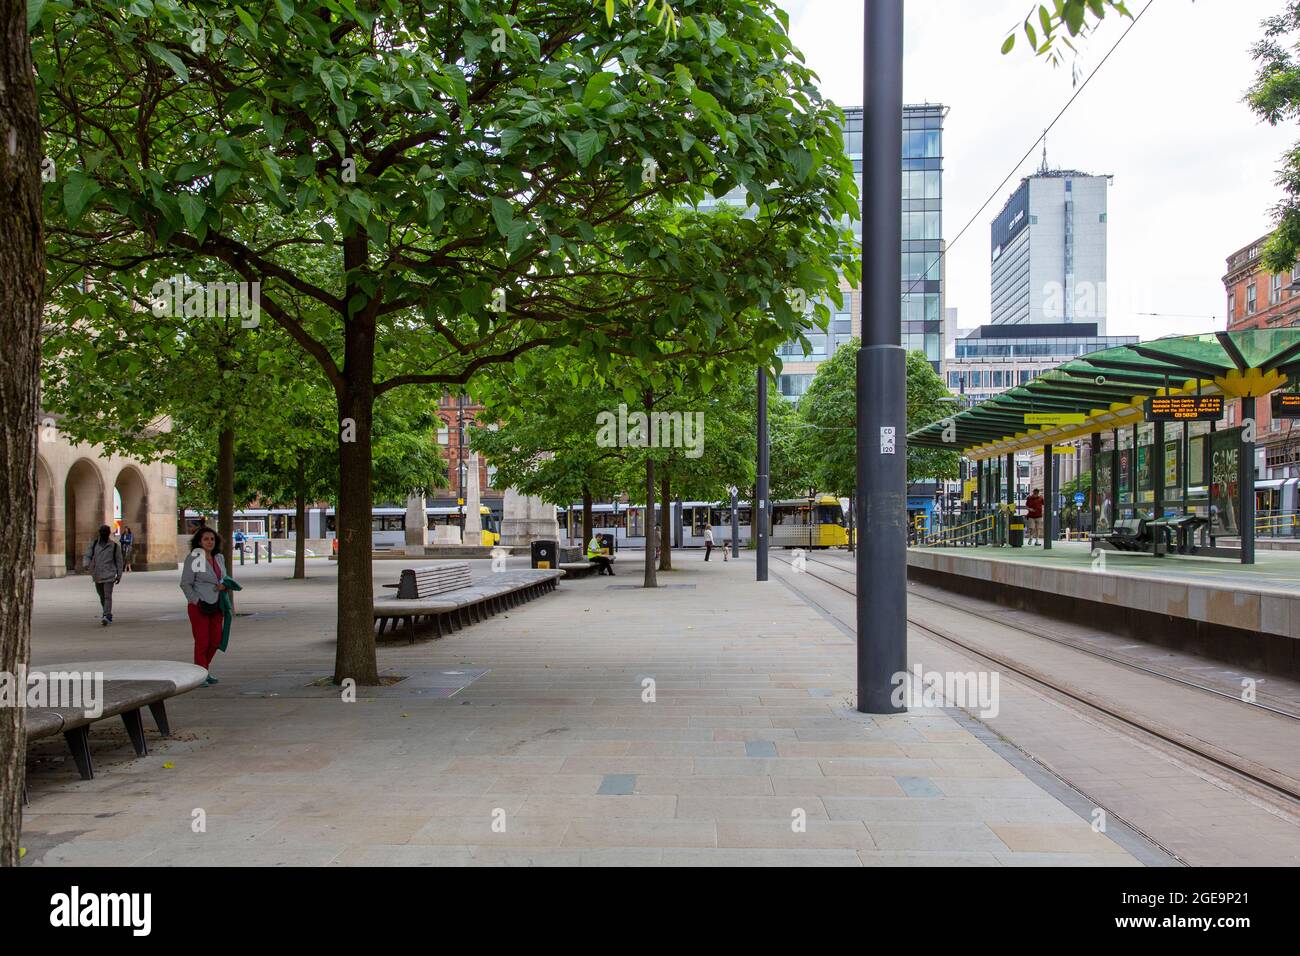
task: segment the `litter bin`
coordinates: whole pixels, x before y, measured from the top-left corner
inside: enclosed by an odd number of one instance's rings
[[[599,533],[596,535],[606,556],[612,556],[614,552],[614,535],[611,533]]]
[[[1022,518],[1014,517],[1009,521],[1008,540],[1009,545],[1014,548],[1022,548],[1024,545],[1024,522]]]
[[[550,540],[539,540],[531,543],[531,568],[536,569],[558,569],[558,542]]]

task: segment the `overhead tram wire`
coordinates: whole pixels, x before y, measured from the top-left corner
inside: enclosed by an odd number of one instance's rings
[[[951,250],[1030,157],[1066,112],[1097,74],[1155,1],[1149,0],[1133,19],[1125,30],[1058,112],[1048,125],[1029,147],[1008,173],[952,240],[944,248],[931,266],[927,268],[920,278],[916,279],[901,298],[915,291],[918,285],[929,277],[931,269],[937,268]]]

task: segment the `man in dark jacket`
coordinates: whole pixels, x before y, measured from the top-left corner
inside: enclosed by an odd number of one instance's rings
[[[111,528],[107,525],[101,525],[97,538],[92,541],[84,556],[84,567],[89,570],[101,603],[101,625],[107,628],[112,622],[112,595],[114,586],[121,581],[124,565],[124,559],[120,545],[111,539]]]

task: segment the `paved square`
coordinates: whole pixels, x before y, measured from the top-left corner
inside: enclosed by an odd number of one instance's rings
[[[213,664],[221,683],[178,698],[169,705],[175,737],[164,742],[150,727],[150,756],[133,757],[124,731],[107,722],[91,731],[98,776],[81,782],[60,740],[36,742],[29,752],[31,802],[24,819],[25,864],[340,865],[682,865],[1137,864],[1133,858],[940,710],[872,718],[851,710],[854,648],[849,638],[777,580],[757,585],[751,560],[703,563],[701,552],[675,554],[679,570],[661,577],[671,588],[648,593],[591,577],[443,639],[380,644],[380,671],[405,678],[384,688],[361,688],[354,704],[317,680],[333,671],[334,566],[310,561],[307,581],[288,581],[289,564],[239,568],[243,584],[230,651]],[[148,657],[189,660],[191,644],[176,573],[129,574],[119,590],[114,626],[99,628],[94,590],[85,577],[37,581],[33,663],[87,658]],[[376,561],[376,587],[396,578],[402,562]],[[628,554],[620,566],[635,577],[639,555]]]

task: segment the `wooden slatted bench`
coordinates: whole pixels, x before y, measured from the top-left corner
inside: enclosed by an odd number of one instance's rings
[[[408,639],[414,644],[416,627],[432,626],[438,637],[478,622],[496,613],[516,607],[527,601],[554,590],[563,574],[561,570],[521,569],[494,573],[471,582],[467,586],[432,596],[410,599],[395,596],[378,598],[374,604],[373,615],[377,625],[377,637],[382,637],[391,624],[390,634],[395,634],[400,623],[405,622]]]
[[[171,735],[164,704],[167,699],[201,686],[208,674],[205,669],[192,664],[172,661],[123,660],[119,661],[93,661],[34,666],[28,673],[47,675],[88,673],[103,676],[102,711],[92,718],[84,709],[65,707],[29,707],[25,713],[27,741],[31,741],[63,733],[82,779],[92,779],[94,775],[89,742],[89,729],[94,722],[121,716],[137,756],[147,755],[141,709],[148,707],[162,736]]]

